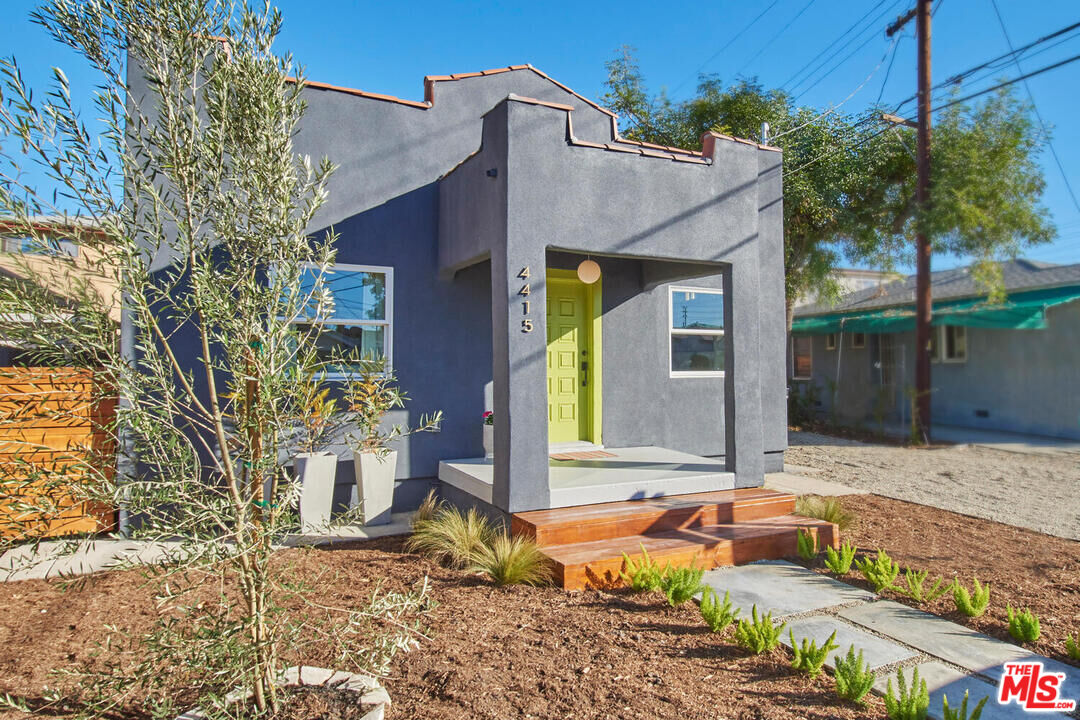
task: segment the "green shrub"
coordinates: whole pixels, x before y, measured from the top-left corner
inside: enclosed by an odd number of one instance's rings
[[[698,592],[702,592],[706,586],[701,582],[704,572],[704,568],[696,568],[692,565],[688,567],[666,568],[662,578],[660,587],[672,607],[683,604],[695,596]]]
[[[1070,636],[1066,636],[1066,650],[1069,658],[1075,661],[1080,661],[1080,633],[1078,633],[1076,640]]]
[[[856,561],[856,567],[872,585],[876,592],[880,593],[886,589],[895,589],[894,583],[900,571],[898,564],[893,561],[884,550],[879,550],[875,559],[869,557]]]
[[[532,539],[522,536],[510,536],[504,532],[499,532],[489,542],[478,549],[473,568],[487,575],[499,586],[514,584],[539,585],[547,583],[551,577],[551,567],[547,558]]]
[[[817,538],[813,533],[799,529],[797,531],[797,551],[799,556],[805,561],[809,562],[815,559],[818,553]]]
[[[912,684],[910,690],[907,686],[902,669],[897,672],[899,691],[898,695],[894,695],[892,679],[890,678],[887,685],[887,693],[884,699],[889,720],[926,720],[929,704],[929,696],[925,680],[920,679],[917,665],[913,670]]]
[[[730,593],[726,591],[722,604],[714,590],[709,586],[703,592],[700,604],[700,610],[703,618],[712,632],[717,633],[721,632],[737,619],[741,609],[733,607],[730,601]]]
[[[980,720],[982,710],[988,700],[988,696],[983,697],[971,712],[970,716],[968,713],[968,705],[969,695],[967,690],[965,690],[964,697],[959,709],[950,708],[947,697],[943,695],[943,720]]]
[[[970,593],[958,580],[953,585],[953,596],[955,604],[958,610],[968,617],[978,617],[984,614],[989,604],[990,583],[981,586],[977,578],[973,577],[974,585],[974,594]]]
[[[846,574],[850,569],[855,555],[857,551],[856,547],[845,541],[842,545],[839,552],[830,546],[826,546],[825,551],[826,555],[825,564],[828,569],[839,575]]]
[[[639,544],[642,556],[636,563],[627,554],[623,553],[623,557],[625,570],[620,573],[621,578],[626,582],[633,592],[650,592],[660,589],[664,573],[656,562],[651,559],[643,544]]]
[[[424,554],[452,567],[462,569],[472,566],[476,563],[479,552],[492,541],[496,534],[495,528],[488,519],[472,508],[465,515],[452,506],[441,506],[434,510],[430,520],[420,523],[405,544],[406,549]]]
[[[434,489],[431,489],[411,518],[411,529],[415,532],[427,523],[431,522],[434,518],[437,511],[442,507],[442,503],[438,500]]]
[[[899,593],[911,599],[920,604],[930,603],[936,600],[949,591],[952,585],[944,583],[943,577],[938,577],[929,590],[924,590],[924,583],[928,575],[927,571],[917,571],[907,568],[904,575],[906,587],[897,586],[893,588]]]
[[[836,694],[841,698],[859,704],[864,704],[863,698],[869,693],[876,679],[875,675],[871,670],[869,664],[864,661],[863,651],[861,649],[857,657],[855,653],[855,646],[851,645],[845,657],[837,657],[835,671]]]
[[[796,645],[793,633],[789,632],[789,637],[794,655],[792,662],[792,666],[795,670],[806,673],[815,678],[820,674],[829,653],[840,647],[835,643],[836,631],[831,634],[823,646],[818,647],[816,641],[809,638],[803,638],[800,646]]]
[[[738,644],[757,655],[775,648],[786,623],[778,627],[773,622],[771,612],[760,617],[755,604],[752,608],[752,619],[739,619],[735,635]]]
[[[1028,609],[1018,613],[1009,604],[1007,608],[1008,616],[1008,627],[1010,635],[1020,643],[1032,643],[1038,640],[1041,635],[1040,625],[1038,617]]]
[[[841,501],[836,498],[824,498],[816,496],[801,496],[796,499],[795,514],[834,523],[842,530],[846,530],[856,518],[855,514],[845,509]]]

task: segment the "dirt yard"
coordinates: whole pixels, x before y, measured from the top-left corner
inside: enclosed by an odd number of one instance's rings
[[[568,593],[549,588],[496,588],[469,573],[448,570],[401,550],[400,539],[391,538],[331,551],[284,551],[280,557],[295,563],[299,575],[326,573],[318,601],[336,605],[361,602],[378,581],[388,589],[404,589],[427,573],[437,605],[428,619],[430,640],[396,660],[386,684],[394,703],[389,717],[461,720],[468,718],[676,718],[777,719],[876,718],[885,714],[877,698],[868,711],[836,702],[830,676],[811,681],[790,671],[788,655],[780,649],[764,657],[749,656],[732,643],[730,628],[723,638],[708,634],[693,603],[673,610],[659,597],[596,592]],[[844,499],[859,517],[846,536],[866,551],[885,546],[901,562],[969,582],[972,574],[992,583],[991,610],[973,626],[1000,637],[1008,637],[1003,623],[1005,603],[1030,607],[1041,616],[1045,639],[1033,649],[1063,660],[1064,634],[1080,631],[1080,543],[884,498],[863,496]],[[155,616],[153,598],[134,573],[107,573],[83,587],[64,591],[54,582],[24,581],[0,585],[0,691],[40,700],[43,686],[65,687],[51,670],[87,663],[108,622],[135,631],[149,627]],[[326,661],[325,648],[313,647],[300,661],[316,665]],[[40,708],[43,714],[63,716],[59,708]],[[935,610],[948,615],[949,605],[943,599]]]
[[[888,497],[910,501],[1073,539],[1080,539],[1080,453],[1025,454],[967,445],[922,448],[866,443],[812,433],[792,431],[788,434],[790,446],[785,458],[788,464],[813,469],[816,476]]]

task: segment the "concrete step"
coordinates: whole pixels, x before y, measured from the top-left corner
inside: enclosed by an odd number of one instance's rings
[[[515,514],[512,519],[512,533],[533,538],[540,546],[561,545],[636,536],[674,530],[740,522],[790,514],[794,511],[795,495],[759,488],[748,488],[659,497],[650,499],[576,506]]]
[[[624,555],[635,561],[642,558],[642,547],[659,565],[686,566],[693,565],[704,569],[768,559],[796,556],[798,530],[802,529],[817,536],[819,545],[839,546],[839,530],[833,523],[791,515],[781,516],[693,526],[582,542],[543,546],[542,550],[552,563],[556,584],[566,589],[610,589],[622,584],[620,573],[623,569]]]

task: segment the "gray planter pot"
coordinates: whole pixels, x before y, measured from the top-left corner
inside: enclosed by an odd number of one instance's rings
[[[356,693],[358,703],[374,706],[360,720],[384,720],[386,708],[390,706],[390,698],[377,679],[371,676],[308,666],[287,668],[282,674],[278,684],[283,687],[296,686],[327,686]],[[200,709],[193,709],[179,716],[175,720],[205,720],[206,716]],[[235,692],[225,698],[229,703],[236,702],[251,696],[250,692],[246,693]]]
[[[390,523],[397,459],[397,451],[391,451],[381,456],[372,453],[354,452],[354,464],[358,501],[360,505],[364,525],[374,525]]]
[[[338,459],[335,454],[326,452],[300,453],[294,459],[294,469],[301,486],[299,502],[299,513],[303,532],[325,531],[330,524]]]
[[[482,425],[483,433],[483,446],[486,459],[492,459],[494,454],[494,425]]]

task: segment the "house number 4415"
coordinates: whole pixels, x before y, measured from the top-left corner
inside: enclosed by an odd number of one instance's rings
[[[530,267],[525,265],[517,275],[517,277],[525,281],[521,288],[519,289],[518,294],[522,299],[522,308],[524,317],[521,322],[521,331],[524,333],[530,333],[534,330],[533,322],[530,316],[531,308],[531,304],[529,298],[531,291],[529,282],[530,274]]]

